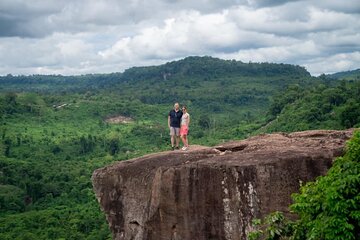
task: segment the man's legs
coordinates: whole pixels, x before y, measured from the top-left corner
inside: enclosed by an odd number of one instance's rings
[[[179,149],[180,137],[180,128],[175,128],[176,142],[176,148]]]
[[[174,148],[179,149],[180,136],[180,132],[179,128],[170,127],[171,144],[172,149],[174,150]],[[176,146],[175,144],[176,142]]]
[[[171,146],[174,147],[175,137],[175,135],[171,135]]]
[[[172,149],[174,149],[174,145],[175,141],[176,133],[175,129],[172,127],[170,127],[170,131],[171,145]]]
[[[180,137],[178,134],[176,137],[176,148],[179,148]]]

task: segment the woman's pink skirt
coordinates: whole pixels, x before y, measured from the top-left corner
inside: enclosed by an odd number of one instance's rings
[[[181,125],[180,131],[180,135],[187,135],[188,133],[188,126],[184,125],[182,127]]]

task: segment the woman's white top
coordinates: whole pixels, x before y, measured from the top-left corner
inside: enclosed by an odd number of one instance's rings
[[[189,121],[189,119],[190,115],[187,113],[186,113],[182,115],[181,121],[181,125],[188,125]]]

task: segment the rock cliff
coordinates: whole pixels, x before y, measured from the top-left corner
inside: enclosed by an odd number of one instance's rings
[[[298,191],[300,182],[314,180],[317,176],[325,174],[335,157],[342,155],[345,141],[351,137],[352,131],[322,131],[318,130],[283,134],[260,135],[243,141],[230,142],[217,147],[198,147],[186,152],[180,151],[158,153],[131,160],[120,162],[94,171],[92,179],[95,193],[109,223],[114,239],[119,240],[175,240],[246,239],[246,235],[251,229],[251,220],[276,210],[287,212],[291,199],[290,194]]]

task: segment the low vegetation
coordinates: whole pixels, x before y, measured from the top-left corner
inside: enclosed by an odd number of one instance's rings
[[[92,172],[96,169],[115,162],[143,155],[147,153],[168,150],[169,144],[166,116],[175,101],[186,104],[192,117],[190,132],[191,144],[213,145],[232,139],[242,139],[254,134],[265,132],[301,130],[323,128],[340,129],[359,126],[360,120],[359,92],[360,86],[356,76],[342,81],[330,76],[313,77],[303,68],[286,64],[246,63],[209,58],[190,57],[182,60],[155,67],[132,68],[122,73],[76,76],[3,76],[0,80],[0,239],[111,239],[105,219],[98,206],[93,193],[90,179]],[[130,121],[118,123],[106,121],[114,116]]]

